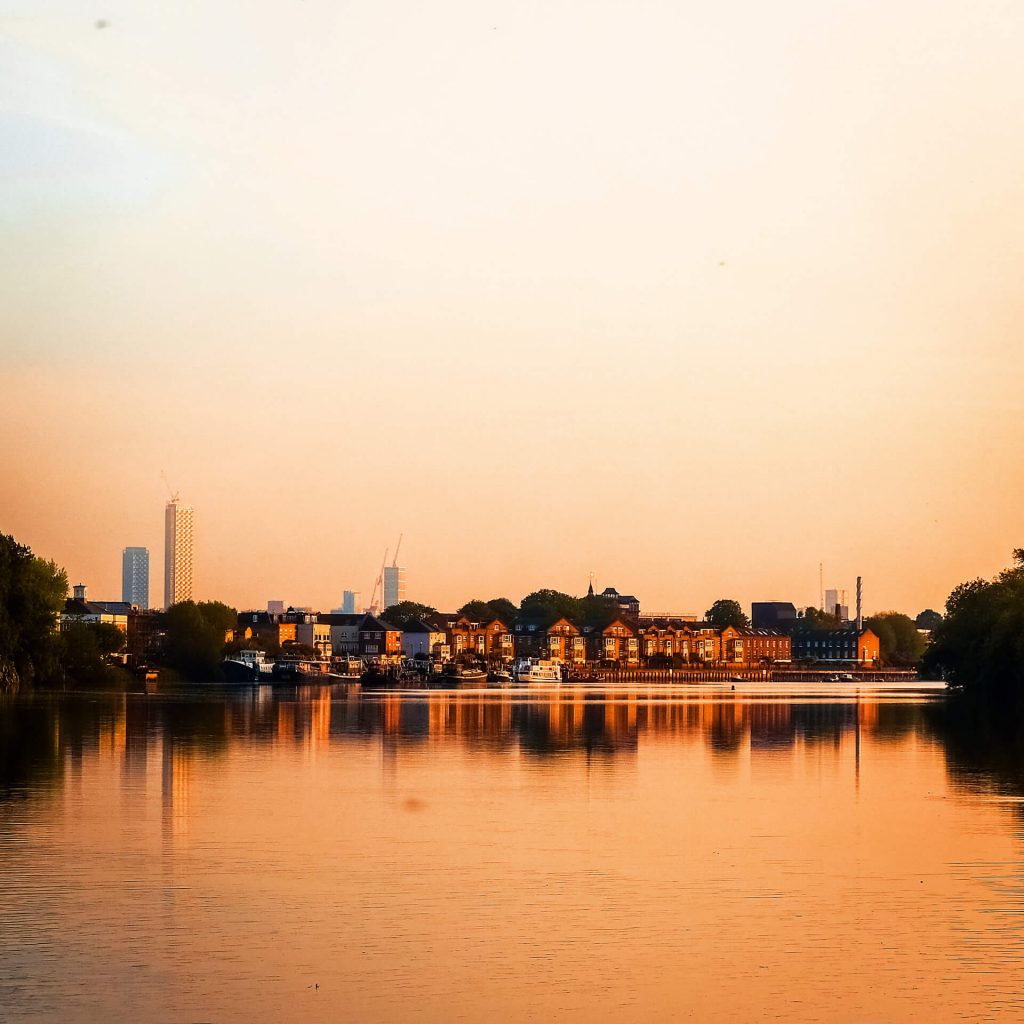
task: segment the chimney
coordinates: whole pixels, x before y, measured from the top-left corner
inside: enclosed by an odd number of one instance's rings
[[[858,576],[856,583],[856,623],[858,632],[863,629],[862,600],[862,577]]]
[[[85,601],[87,600],[86,594],[87,590],[86,585],[82,584],[78,584],[73,587],[74,600]]]

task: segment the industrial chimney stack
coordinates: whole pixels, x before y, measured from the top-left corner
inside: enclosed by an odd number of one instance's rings
[[[862,577],[858,576],[856,583],[856,621],[858,633],[863,629],[862,600]]]

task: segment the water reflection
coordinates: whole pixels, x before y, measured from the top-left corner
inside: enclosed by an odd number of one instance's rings
[[[862,699],[764,696],[717,691],[665,698],[577,689],[533,694],[435,692],[425,695],[393,694],[371,695],[322,688],[266,689],[180,694],[21,697],[0,704],[0,798],[15,799],[33,788],[57,787],[90,750],[117,754],[125,781],[143,780],[153,759],[160,763],[167,805],[174,803],[175,782],[194,757],[219,757],[239,742],[310,749],[374,737],[387,746],[409,747],[428,742],[454,744],[473,749],[513,750],[528,758],[563,757],[579,753],[613,762],[634,756],[640,743],[671,740],[702,743],[716,759],[756,758],[793,747],[838,749],[845,739],[901,740],[910,735],[946,742],[960,774],[968,776],[970,766],[997,771],[1008,784],[1024,787],[1024,751],[1015,730],[987,725],[976,743],[947,713],[937,714],[933,697],[907,698],[865,695]]]
[[[0,703],[0,991],[5,1020],[121,1021],[127,1006],[147,1008],[148,1019],[241,1021],[548,1020],[868,1020],[1021,1019],[1021,837],[1022,742],[1014,725],[923,693],[776,694],[697,688],[676,692],[449,693],[364,695],[309,689],[73,696],[28,695]]]

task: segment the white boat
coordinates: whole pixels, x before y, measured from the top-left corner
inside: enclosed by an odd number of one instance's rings
[[[222,668],[227,679],[233,682],[259,682],[263,680],[269,681],[273,677],[274,663],[267,661],[263,652],[258,650],[243,650],[229,656],[222,661]]]
[[[365,670],[365,666],[361,659],[351,656],[346,657],[337,657],[332,660],[330,675],[333,680],[341,682],[359,682]]]
[[[555,661],[539,659],[521,659],[516,663],[513,674],[517,682],[530,684],[559,685],[562,680],[562,669],[560,663]]]

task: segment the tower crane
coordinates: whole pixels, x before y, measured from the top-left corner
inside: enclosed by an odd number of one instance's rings
[[[170,485],[165,472],[161,469],[161,477],[166,487],[172,503],[179,501],[179,492],[173,490]]]
[[[383,574],[386,563],[387,556],[390,549],[386,547],[382,560],[380,571],[374,583],[371,595],[369,606],[372,614],[376,614],[377,609],[376,603],[378,588],[381,593],[381,600],[383,600]]]

